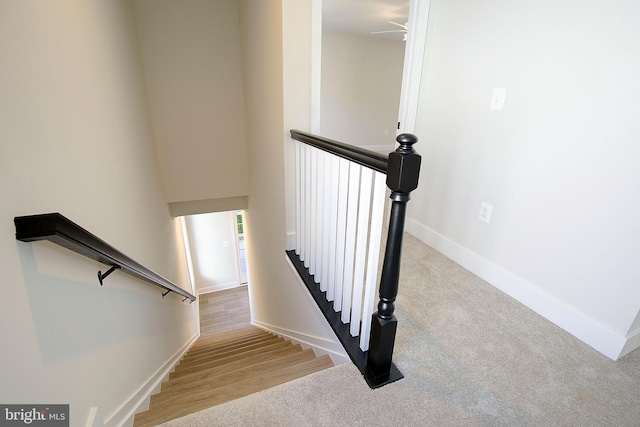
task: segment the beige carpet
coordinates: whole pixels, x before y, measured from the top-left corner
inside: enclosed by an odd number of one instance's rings
[[[518,426],[640,426],[640,350],[633,352],[615,363],[409,235],[405,234],[401,283],[396,312],[399,322],[394,360],[406,378],[377,390],[369,390],[354,365],[341,365],[295,381],[167,423],[167,426]]]

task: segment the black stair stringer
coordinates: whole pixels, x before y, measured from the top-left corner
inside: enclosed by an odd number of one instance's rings
[[[364,376],[366,371],[367,353],[362,351],[359,346],[359,338],[350,336],[350,325],[342,323],[341,318],[341,312],[334,311],[332,302],[327,301],[325,292],[320,291],[319,284],[315,282],[314,278],[296,254],[294,250],[288,250],[286,254],[305,285],[346,351],[352,361]]]
[[[390,372],[386,375],[378,377],[374,376],[367,368],[367,364],[368,352],[363,352],[359,346],[359,338],[351,336],[350,331],[350,324],[344,324],[341,320],[341,312],[334,311],[332,302],[327,301],[325,292],[320,291],[319,284],[315,282],[314,277],[309,274],[309,270],[304,266],[304,262],[299,259],[294,250],[288,250],[286,254],[313,298],[336,335],[355,366],[359,369],[370,388],[375,389],[400,379],[404,377],[394,363],[391,363]]]

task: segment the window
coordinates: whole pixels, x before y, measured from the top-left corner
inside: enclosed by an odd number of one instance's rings
[[[247,265],[245,244],[244,237],[244,232],[243,215],[242,211],[236,211],[236,223],[238,242],[239,261],[240,273],[240,283],[245,285],[248,281],[247,276]]]

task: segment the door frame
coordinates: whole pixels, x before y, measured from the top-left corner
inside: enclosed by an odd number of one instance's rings
[[[423,67],[426,44],[430,4],[431,0],[410,0],[410,6],[407,36],[407,43],[405,50],[399,114],[399,126],[398,133],[415,133],[415,129]]]
[[[408,21],[407,40],[405,50],[398,121],[400,125],[397,133],[414,133],[417,115],[420,86],[425,50],[430,6],[431,0],[410,0],[410,5]],[[310,121],[312,133],[319,133],[320,117],[321,71],[322,33],[322,0],[311,0],[311,104]]]

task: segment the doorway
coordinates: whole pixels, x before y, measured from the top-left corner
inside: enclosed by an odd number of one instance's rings
[[[322,70],[315,75],[313,83],[319,106],[311,123],[319,123],[318,133],[323,136],[377,151],[387,153],[395,148],[395,135],[405,132],[414,132],[419,90],[426,39],[430,0],[354,0],[347,2],[340,0],[315,0],[322,5],[314,8],[315,14],[321,14],[322,25],[317,26],[323,35],[315,37],[314,49],[322,53],[314,55],[317,63],[313,68]]]
[[[185,216],[185,226],[192,262],[192,272],[196,293],[202,294],[240,286],[247,283],[247,261],[244,243],[244,224],[242,211],[218,212]]]

